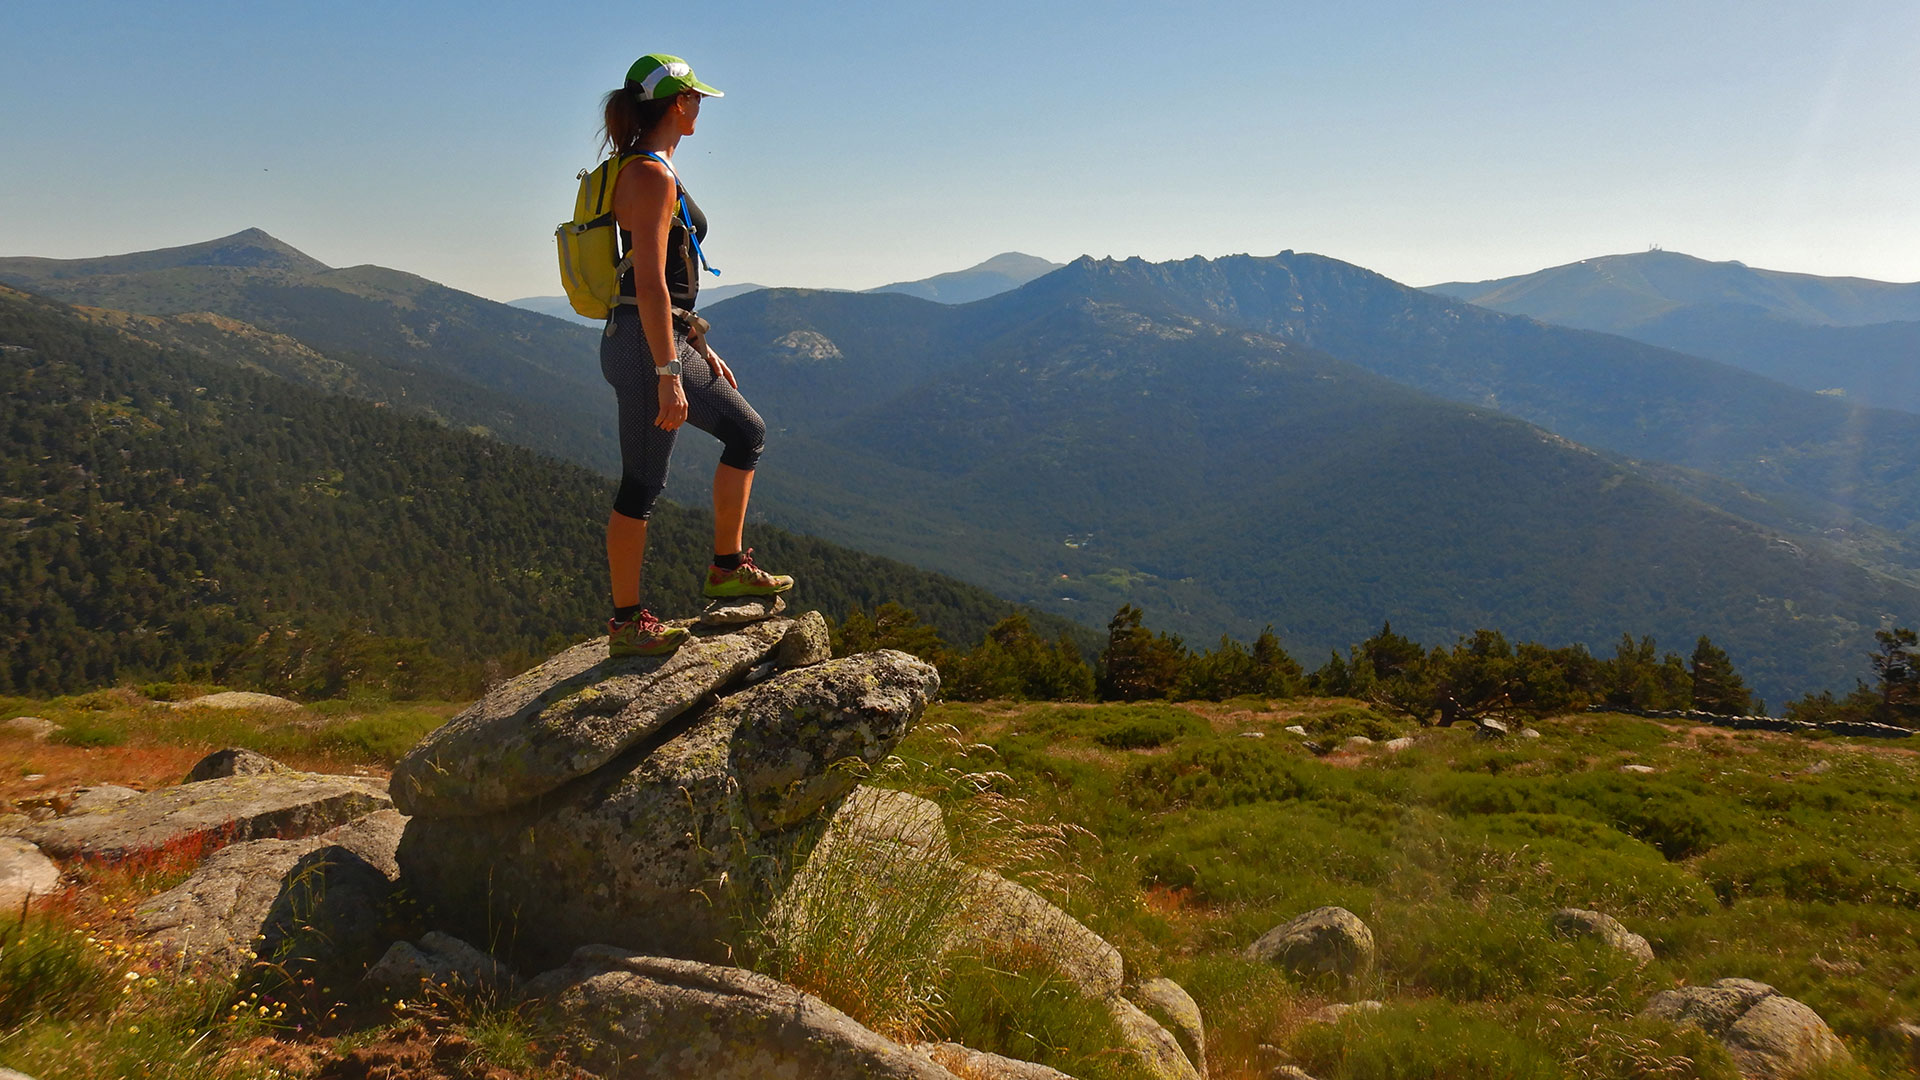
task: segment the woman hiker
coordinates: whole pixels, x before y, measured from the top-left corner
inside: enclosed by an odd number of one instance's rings
[[[708,598],[771,595],[793,588],[793,578],[761,571],[742,547],[744,517],[766,427],[739,392],[734,374],[704,338],[705,323],[694,314],[707,220],[682,187],[670,161],[681,139],[694,133],[703,100],[722,93],[696,79],[690,67],[677,57],[650,53],[631,65],[624,85],[604,98],[605,139],[612,154],[637,155],[620,167],[612,206],[631,269],[622,277],[619,300],[601,345],[601,370],[617,394],[623,475],[605,533],[615,612],[608,625],[610,656],[649,656],[670,653],[689,635],[686,629],[663,624],[642,605],[640,586],[649,515],[663,489],[677,430],[687,423],[720,439],[724,447],[713,480],[714,554],[703,591]]]

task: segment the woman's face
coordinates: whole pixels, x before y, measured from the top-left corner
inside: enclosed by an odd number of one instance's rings
[[[676,113],[678,117],[681,135],[685,136],[694,134],[703,95],[691,90],[682,93],[679,97]]]

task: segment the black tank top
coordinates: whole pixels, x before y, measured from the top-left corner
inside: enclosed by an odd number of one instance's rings
[[[690,311],[695,309],[699,287],[698,266],[686,226],[676,204],[671,211],[672,216],[665,261],[665,278],[671,303],[674,308]],[[676,195],[685,204],[687,215],[693,225],[693,237],[705,244],[709,223],[696,203],[679,184],[676,175]],[[638,268],[633,268],[621,280],[621,295],[631,297],[636,295],[634,274]],[[622,229],[620,238],[624,251],[632,251],[633,241],[631,232]]]

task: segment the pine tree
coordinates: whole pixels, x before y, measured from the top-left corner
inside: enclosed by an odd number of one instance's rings
[[[1186,649],[1179,639],[1164,634],[1156,635],[1143,626],[1143,611],[1129,603],[1120,609],[1109,622],[1108,643],[1100,658],[1099,691],[1103,699],[1128,701],[1168,697],[1176,686],[1186,659]]]
[[[1691,689],[1692,707],[1697,710],[1722,715],[1748,715],[1752,709],[1751,694],[1734,667],[1727,653],[1713,644],[1707,636],[1701,636],[1691,658]]]
[[[1920,726],[1920,634],[1909,628],[1876,631],[1875,637],[1880,649],[1871,656],[1881,700],[1881,710],[1888,722],[1910,727]]]

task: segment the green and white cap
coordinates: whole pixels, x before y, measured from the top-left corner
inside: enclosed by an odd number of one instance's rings
[[[665,99],[691,89],[707,97],[723,97],[722,92],[698,80],[689,65],[679,57],[663,54],[648,54],[638,59],[630,68],[626,77],[626,85],[640,101]]]

